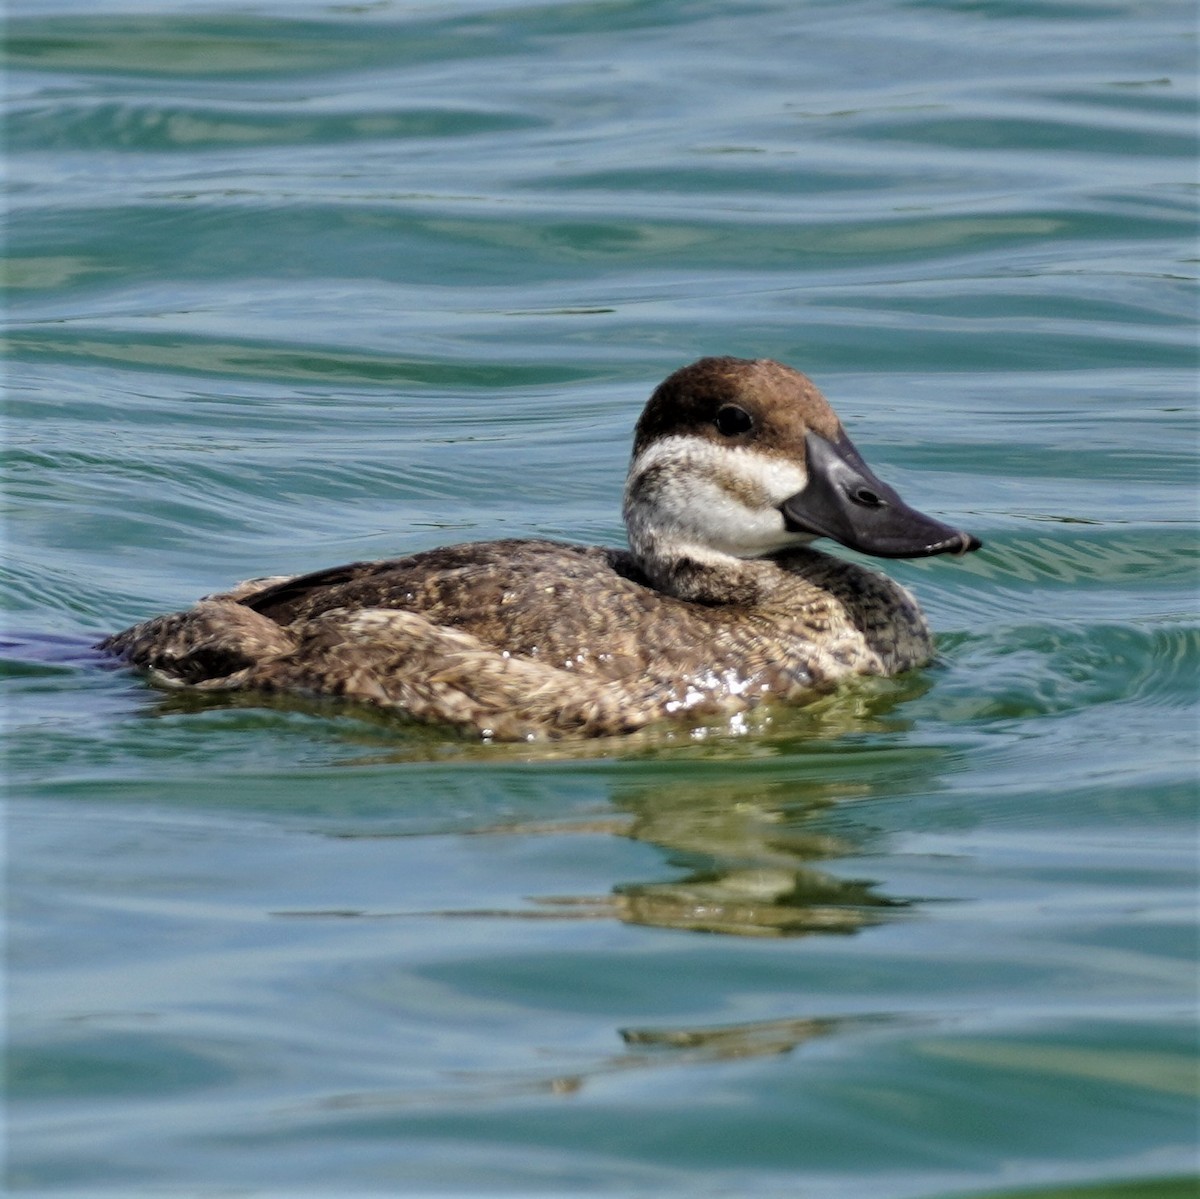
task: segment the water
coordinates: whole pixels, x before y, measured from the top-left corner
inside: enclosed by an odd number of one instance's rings
[[[1189,5],[1168,3],[684,2],[352,4],[14,0],[9,19],[10,323],[6,604],[9,1194],[335,1195],[1188,1196],[1195,1167],[1195,972],[1194,29]],[[913,501],[985,538],[972,559],[888,565],[920,593],[939,636],[939,663],[914,678],[854,687],[755,736],[530,751],[305,705],[208,707],[159,693],[90,654],[97,636],[242,578],[509,534],[615,542],[630,426],[654,383],[704,352],[779,357],[816,377],[874,467]]]

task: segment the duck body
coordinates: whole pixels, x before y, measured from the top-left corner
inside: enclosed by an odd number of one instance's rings
[[[933,654],[930,633],[914,597],[884,574],[809,548],[823,534],[890,557],[968,551],[979,542],[910,509],[865,467],[816,388],[802,375],[767,360],[705,359],[674,374],[656,391],[639,421],[625,501],[630,550],[531,540],[504,540],[442,547],[399,559],[356,563],[297,577],[254,580],[174,614],[148,620],[102,642],[100,646],[168,683],[208,691],[237,690],[325,695],[399,710],[418,720],[445,723],[500,739],[627,733],[663,719],[703,724],[737,715],[769,699],[797,702],[827,691],[852,675],[890,675],[921,665]],[[846,536],[860,509],[868,519]]]

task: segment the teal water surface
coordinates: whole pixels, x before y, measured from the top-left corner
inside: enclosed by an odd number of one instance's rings
[[[1196,1086],[1195,45],[1192,7],[1173,3],[633,0],[344,4],[15,0],[8,19],[7,712],[7,1192],[16,1195],[474,1195],[1175,1198],[1196,1193]],[[916,504],[984,538],[972,558],[887,564],[921,598],[939,635],[937,664],[909,678],[854,686],[749,737],[717,729],[648,742],[507,748],[317,704],[207,705],[156,690],[87,648],[101,635],[241,579],[503,535],[617,543],[630,429],[650,389],[672,369],[707,352],[776,357],[814,376],[872,465]]]

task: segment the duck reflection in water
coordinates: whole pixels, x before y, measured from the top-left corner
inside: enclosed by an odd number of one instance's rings
[[[541,895],[531,908],[426,912],[430,915],[531,919],[616,919],[626,923],[742,936],[783,937],[819,933],[847,935],[901,914],[910,901],[880,894],[873,882],[845,877],[820,869],[820,860],[858,856],[865,834],[834,812],[847,801],[869,799],[876,793],[873,777],[847,779],[842,764],[861,760],[837,753],[835,743],[849,734],[888,734],[908,727],[897,711],[930,686],[926,678],[916,675],[901,681],[867,681],[791,715],[786,739],[778,726],[771,737],[756,741],[757,754],[748,754],[746,738],[727,736],[703,744],[657,745],[650,777],[640,784],[616,786],[609,801],[619,813],[574,820],[508,823],[472,829],[473,836],[534,837],[619,836],[658,847],[680,877],[616,883],[607,895]],[[918,773],[912,785],[922,792],[936,786],[927,775],[940,756],[931,749],[914,760],[907,753],[904,773]],[[481,746],[467,757],[507,760],[530,757],[532,750]],[[884,752],[871,755],[870,765],[895,782],[897,766]],[[580,756],[583,746],[559,747],[548,756],[555,760]],[[359,758],[356,763],[407,760],[407,754]],[[675,755],[687,764],[678,776],[669,772]],[[537,761],[547,761],[547,750],[538,750]]]
[[[820,869],[821,859],[854,857],[860,848],[848,835],[819,828],[820,815],[853,790],[844,784],[812,782],[799,787],[794,781],[741,782],[726,778],[714,787],[698,789],[694,781],[680,781],[620,795],[615,803],[634,817],[621,831],[630,838],[660,846],[671,864],[689,871],[679,879],[619,883],[608,898],[592,905],[590,915],[607,915],[628,923],[691,931],[760,937],[799,936],[809,934],[850,934],[883,921],[908,906],[907,901],[880,895],[872,881],[845,877]],[[554,897],[540,901],[548,908],[565,907],[574,901]]]

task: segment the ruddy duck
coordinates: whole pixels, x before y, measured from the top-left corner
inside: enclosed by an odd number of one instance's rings
[[[462,544],[391,560],[355,563],[296,577],[258,579],[200,601],[188,611],[152,619],[102,641],[100,647],[152,672],[155,679],[204,691],[240,690],[342,697],[504,739],[616,734],[672,719],[697,726],[731,718],[768,698],[800,702],[853,675],[890,675],[927,663],[933,650],[928,626],[910,593],[880,573],[809,548],[821,536],[871,555],[902,558],[975,551],[978,539],[913,510],[865,465],[826,400],[807,377],[775,361],[707,357],[674,373],[655,390],[637,424],[623,505],[630,550],[525,539]]]

